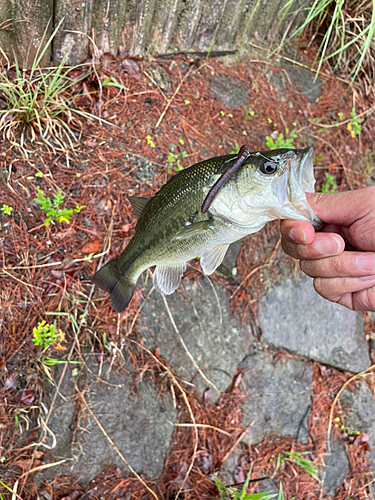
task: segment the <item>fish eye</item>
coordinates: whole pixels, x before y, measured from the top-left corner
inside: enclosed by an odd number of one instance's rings
[[[268,162],[264,162],[260,167],[260,170],[263,174],[270,175],[276,172],[278,167],[278,164],[274,162],[270,161],[266,161]]]

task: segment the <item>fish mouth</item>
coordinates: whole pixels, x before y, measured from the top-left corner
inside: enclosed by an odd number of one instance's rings
[[[315,180],[313,172],[313,160],[312,156],[313,152],[313,148],[309,147],[302,150],[298,150],[298,154],[302,154],[302,158],[298,167],[297,176],[298,176],[298,180],[304,192],[310,193],[314,193]]]
[[[288,173],[285,179],[286,184],[283,189],[285,197],[282,210],[287,219],[296,219],[305,220],[316,226],[322,225],[322,221],[316,215],[306,200],[306,193],[314,193],[315,178],[313,172],[313,157],[312,159],[313,150],[312,146],[304,149],[294,150],[294,154],[290,159]],[[282,188],[280,184],[279,189]]]

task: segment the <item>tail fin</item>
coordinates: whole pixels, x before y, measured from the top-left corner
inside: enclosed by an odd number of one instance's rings
[[[126,276],[122,276],[118,268],[115,259],[109,262],[96,273],[91,280],[93,283],[106,292],[110,293],[111,303],[114,310],[119,313],[124,311],[131,299],[137,282],[131,280]]]

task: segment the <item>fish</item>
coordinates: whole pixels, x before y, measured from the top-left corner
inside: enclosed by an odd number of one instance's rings
[[[267,222],[278,219],[295,219],[307,221],[318,227],[322,223],[307,202],[306,193],[313,193],[315,181],[313,173],[313,148],[295,149],[281,149],[251,152],[247,147],[242,147],[239,154],[231,154],[208,159],[193,165],[177,173],[169,179],[153,197],[149,198],[132,196],[128,197],[138,219],[133,236],[122,253],[104,265],[92,278],[92,282],[102,290],[109,293],[113,309],[117,312],[123,312],[132,298],[139,276],[148,268],[156,266],[153,275],[153,284],[158,291],[166,295],[172,294],[179,285],[187,262],[200,256],[201,268],[206,275],[211,275],[221,263],[230,244],[263,228]]]

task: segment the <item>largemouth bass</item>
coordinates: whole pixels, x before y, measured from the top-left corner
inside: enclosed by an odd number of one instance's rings
[[[200,255],[200,263],[204,273],[210,276],[221,263],[230,243],[260,230],[269,221],[277,219],[301,219],[317,225],[322,223],[307,203],[306,192],[314,192],[315,179],[313,175],[312,148],[300,149],[282,149],[250,153],[246,147],[247,153],[243,155],[232,154],[213,158],[196,164],[176,174],[151,198],[128,197],[138,217],[134,235],[125,249],[119,256],[110,261],[93,276],[92,282],[110,294],[113,309],[121,313],[130,301],[140,274],[148,268],[155,265],[153,281],[155,288],[165,294],[172,294],[178,287],[187,262]],[[219,182],[231,166],[233,167],[222,186]]]

